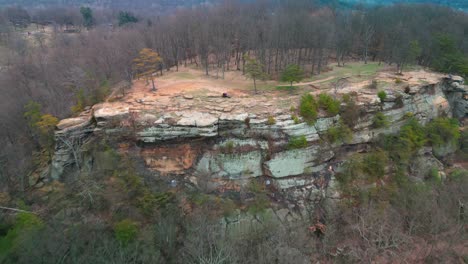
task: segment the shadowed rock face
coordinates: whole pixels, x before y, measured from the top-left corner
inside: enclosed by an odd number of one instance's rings
[[[356,146],[368,144],[379,135],[397,132],[404,123],[406,114],[411,112],[423,124],[440,115],[462,117],[467,115],[466,92],[463,79],[457,78],[444,78],[437,82],[410,88],[405,91],[392,90],[384,103],[370,102],[361,105],[364,111],[354,129],[351,143],[330,145],[323,138],[328,129],[338,124],[340,116],[320,116],[313,126],[303,122],[295,123],[288,111],[279,110],[275,112],[246,112],[227,113],[223,111],[211,111],[207,112],[196,109],[181,111],[164,111],[147,107],[137,108],[122,107],[113,109],[103,104],[94,106],[92,110],[82,113],[79,117],[62,120],[58,125],[56,150],[51,169],[51,178],[59,179],[65,168],[75,168],[83,160],[80,150],[81,146],[94,137],[105,135],[116,142],[126,142],[133,149],[132,153],[143,160],[148,170],[152,171],[156,177],[175,177],[198,184],[202,181],[208,182],[209,189],[223,190],[229,188],[239,189],[253,177],[268,177],[276,188],[288,193],[293,197],[302,197],[319,194],[322,186],[331,186],[333,181],[330,165],[339,164],[341,157]],[[391,123],[387,128],[374,129],[372,125],[373,115],[381,110]],[[307,147],[296,149],[288,149],[288,143],[291,137],[304,136],[307,141]],[[268,122],[268,116],[274,117],[275,123]]]
[[[453,112],[453,117],[458,118],[466,118],[468,113],[468,89],[466,85],[464,85],[464,79],[458,76],[451,76],[443,80],[447,83],[445,91],[446,96],[451,106],[452,114]]]

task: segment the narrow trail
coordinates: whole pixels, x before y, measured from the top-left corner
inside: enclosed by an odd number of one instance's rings
[[[299,86],[312,85],[317,84],[331,80],[337,77],[335,76],[332,76],[322,79],[309,82],[304,82],[294,83],[292,86]],[[292,85],[286,84],[282,84],[284,85],[277,85],[280,87],[288,87]]]

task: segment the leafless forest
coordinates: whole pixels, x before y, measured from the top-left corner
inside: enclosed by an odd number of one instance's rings
[[[160,66],[161,73],[183,67],[195,67],[214,77],[230,71],[245,72],[247,56],[258,59],[269,79],[277,80],[287,65],[296,64],[309,76],[320,74],[331,61],[343,66],[352,61],[375,62],[395,66],[398,71],[415,64],[448,73],[468,76],[468,14],[445,7],[421,4],[347,8],[317,4],[312,1],[287,1],[283,3],[264,1],[251,3],[226,0],[222,3],[175,9],[155,15],[136,10],[91,9],[91,17],[78,7],[25,8],[18,6],[2,7],[0,13],[0,192],[31,201],[28,177],[50,161],[44,157],[44,141],[31,127],[26,116],[28,102],[40,103],[41,112],[60,118],[70,117],[77,104],[82,108],[104,100],[116,83],[136,78],[132,65],[140,50],[150,47],[164,59]],[[293,263],[310,257],[330,263],[370,263],[379,256],[390,257],[399,262],[399,253],[407,260],[426,254],[427,263],[441,263],[448,259],[454,263],[467,263],[468,255],[460,256],[448,250],[443,256],[438,250],[460,246],[466,238],[466,220],[455,197],[466,196],[466,176],[463,181],[437,186],[430,192],[421,189],[401,188],[391,197],[369,199],[366,207],[344,207],[337,210],[328,228],[332,231],[325,238],[312,241],[301,235],[303,226],[286,229],[269,226],[251,232],[241,239],[220,237],[215,224],[205,219],[212,208],[207,204],[189,220],[178,217],[175,209],[163,217],[158,215],[159,221],[146,237],[121,249],[109,234],[101,235],[100,227],[64,228],[65,223],[55,220],[20,244],[23,253],[10,258],[0,258],[0,263],[105,263],[110,260],[114,263]],[[357,242],[344,249],[334,247],[344,237]],[[404,250],[408,244],[419,244],[428,250]],[[397,204],[380,215],[381,204],[391,202]],[[334,258],[342,249],[346,257]],[[67,238],[60,236],[65,229],[69,233]],[[95,255],[81,254],[94,249]],[[43,237],[51,235],[44,243]],[[74,195],[69,189],[67,195]]]

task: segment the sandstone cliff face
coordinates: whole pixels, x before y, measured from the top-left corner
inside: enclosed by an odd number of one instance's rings
[[[405,88],[400,91],[395,90],[387,91],[389,96],[382,105],[374,94],[375,99],[360,103],[363,111],[354,130],[351,142],[344,144],[329,144],[324,139],[324,135],[330,127],[335,126],[339,122],[340,116],[320,116],[313,126],[303,122],[296,124],[287,110],[279,109],[273,112],[240,110],[227,111],[222,107],[205,111],[196,108],[177,111],[163,110],[149,107],[112,107],[106,104],[97,105],[75,118],[66,119],[61,121],[56,132],[56,150],[51,169],[51,178],[59,180],[65,169],[77,169],[83,167],[84,159],[80,149],[84,143],[94,137],[105,136],[121,143],[130,143],[132,152],[144,161],[148,170],[152,171],[156,177],[165,177],[198,184],[210,191],[242,188],[251,178],[264,177],[266,182],[292,199],[313,199],[327,195],[335,195],[332,187],[334,186],[333,170],[338,167],[347,153],[363,148],[380,134],[397,132],[404,122],[406,113],[411,113],[424,124],[441,115],[448,116],[464,117],[467,113],[466,89],[461,78],[446,78],[434,83]],[[375,129],[372,125],[372,117],[381,110],[392,124],[386,128]],[[305,136],[308,145],[304,148],[288,149],[288,143],[291,137]],[[275,123],[269,122],[269,118],[274,117]],[[182,100],[194,100],[190,98]]]

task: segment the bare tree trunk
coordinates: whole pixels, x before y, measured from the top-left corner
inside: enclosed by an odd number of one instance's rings
[[[321,72],[322,64],[323,48],[320,48],[319,54],[318,65],[317,64],[318,70],[318,74],[322,73]]]
[[[256,82],[256,78],[253,78],[254,84],[254,89],[256,95],[257,93]]]
[[[223,63],[222,68],[222,79],[225,79],[225,63]],[[228,64],[229,66],[229,63]]]
[[[5,210],[7,210],[17,212],[22,212],[36,214],[35,212],[28,211],[15,208],[6,207],[0,206],[0,209]]]
[[[364,63],[367,64],[368,62],[368,49],[367,44],[364,50]]]
[[[272,60],[271,53],[271,49],[269,49],[268,52],[268,60],[267,73],[270,74],[271,64]]]
[[[275,61],[275,72],[278,72],[278,60],[279,50],[280,49],[276,48]]]
[[[317,48],[316,50],[315,47],[313,51],[312,60],[311,75],[314,75],[315,73],[316,56],[316,54]]]
[[[245,66],[246,62],[245,57],[245,53],[243,53],[242,58],[242,74],[245,75]]]
[[[299,48],[298,57],[297,61],[297,65],[300,66],[301,65],[302,53],[302,48]]]

